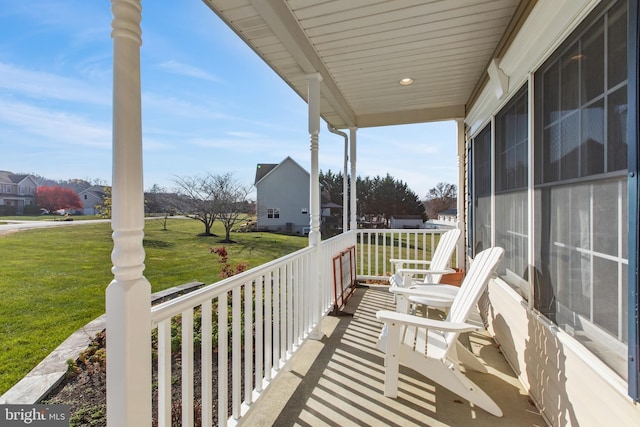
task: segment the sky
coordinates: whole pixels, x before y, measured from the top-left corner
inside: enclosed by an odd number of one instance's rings
[[[289,156],[310,172],[310,154],[306,103],[296,94],[200,0],[144,0],[142,4],[142,33],[141,60],[144,187],[148,189],[155,184],[170,190],[176,188],[175,178],[231,173],[238,182],[249,187],[253,185],[257,163],[279,163]],[[0,169],[18,173],[31,173],[57,180],[79,179],[110,184],[112,173],[112,75],[111,2],[107,0],[1,0],[0,5]],[[357,175],[363,177],[390,176],[404,182],[422,199],[438,182],[457,183],[457,164],[454,121],[424,124],[358,129],[357,134]],[[343,171],[344,139],[329,132],[322,121],[319,146],[319,166],[322,171]]]

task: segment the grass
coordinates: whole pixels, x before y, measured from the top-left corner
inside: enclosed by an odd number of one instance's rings
[[[0,367],[0,395],[9,389],[72,333],[105,312],[104,301],[105,289],[112,279],[110,254],[113,248],[110,223],[99,223],[72,227],[37,229],[0,236]],[[216,223],[213,230],[219,237],[198,237],[203,230],[202,223],[193,220],[172,218],[164,231],[160,220],[147,220],[145,227],[145,275],[152,285],[152,292],[194,281],[210,283],[220,280],[220,267],[217,256],[209,252],[210,247],[226,246],[231,264],[246,263],[250,268],[267,262],[307,246],[307,238],[266,233],[234,233],[231,238],[238,243],[228,244],[219,243],[224,238],[223,225]]]

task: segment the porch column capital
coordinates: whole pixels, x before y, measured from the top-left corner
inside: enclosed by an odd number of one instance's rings
[[[320,131],[320,85],[323,77],[318,73],[307,74],[308,86],[309,130],[310,135],[318,135]]]

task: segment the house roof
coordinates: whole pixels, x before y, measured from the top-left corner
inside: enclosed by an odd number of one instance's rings
[[[323,119],[335,128],[382,126],[461,118],[489,80],[488,72],[493,59],[499,59],[536,3],[536,0],[466,0],[444,1],[406,0],[373,1],[369,0],[203,0],[207,5],[279,75],[306,102],[308,95],[308,75],[318,73],[322,79],[320,108]],[[413,84],[403,87],[398,81],[406,77],[414,78]]]
[[[279,164],[266,164],[258,163],[256,169],[256,174],[254,184],[256,184],[265,176]]]
[[[438,215],[442,215],[457,216],[457,209],[455,208],[451,208],[453,209],[448,209],[437,213]]]
[[[422,221],[422,215],[412,214],[405,214],[401,215],[393,215],[392,218],[398,220],[418,220]]]
[[[301,166],[294,160],[288,155],[285,159],[278,164],[258,164],[256,170],[256,177],[254,185],[257,185],[259,181],[263,179],[273,171],[282,165],[286,162],[291,162],[303,171],[308,175],[309,173]]]
[[[15,174],[11,172],[7,171],[0,171],[0,183],[11,184],[17,184],[21,182],[25,179],[29,177],[31,175],[23,174]]]
[[[104,190],[105,186],[101,185],[94,185],[90,187],[84,190],[83,190],[79,193],[80,195],[84,193],[90,193],[100,197],[100,198],[104,197]]]

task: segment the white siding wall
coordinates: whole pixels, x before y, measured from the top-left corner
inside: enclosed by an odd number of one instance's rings
[[[287,223],[291,223],[293,233],[302,233],[302,227],[308,227],[310,223],[309,210],[310,193],[309,180],[309,174],[291,159],[286,159],[275,168],[258,183],[257,190],[257,229],[267,229],[277,231],[287,231]],[[267,218],[267,209],[279,208],[280,218],[276,219]],[[302,209],[306,209],[307,213],[302,213]]]
[[[489,313],[490,331],[494,334],[503,352],[551,424],[555,426],[599,426],[610,425],[623,426],[640,425],[640,406],[633,403],[627,395],[627,384],[608,367],[568,334],[538,315],[515,291],[498,279],[490,284],[489,295],[491,306]],[[500,100],[496,99],[492,85],[488,84],[470,111],[465,121],[472,136],[486,124],[491,118],[528,79],[529,74],[534,71],[599,2],[595,0],[539,0],[510,49],[499,62],[499,66],[509,77],[509,94]]]

